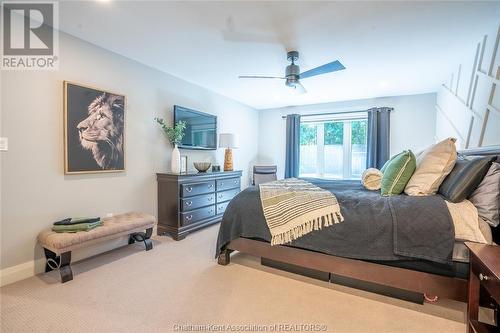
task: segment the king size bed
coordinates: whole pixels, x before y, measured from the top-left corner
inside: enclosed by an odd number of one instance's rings
[[[382,197],[379,192],[365,190],[359,181],[333,181],[314,179],[305,179],[311,183],[334,194],[341,208],[344,222],[306,234],[284,245],[271,245],[271,234],[264,217],[258,187],[249,187],[233,199],[227,208],[220,227],[217,248],[218,264],[229,265],[231,252],[238,251],[272,261],[328,273],[340,277],[353,279],[410,292],[466,302],[468,270],[468,254],[463,242],[456,242],[454,220],[443,198],[439,195],[414,197],[405,195]],[[500,156],[500,147],[463,150],[461,154],[469,156]],[[498,229],[488,227],[490,241],[500,242]]]

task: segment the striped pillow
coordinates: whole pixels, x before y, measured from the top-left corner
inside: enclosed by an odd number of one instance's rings
[[[399,154],[392,157],[385,167],[381,184],[381,194],[384,196],[400,195],[404,190],[406,185],[416,169],[416,158],[410,149]]]

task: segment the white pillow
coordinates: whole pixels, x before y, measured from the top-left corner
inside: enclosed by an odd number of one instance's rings
[[[448,201],[445,201],[449,210],[454,225],[455,233],[455,239],[458,241],[469,241],[486,244],[490,243],[481,230],[480,221],[476,207],[468,200],[463,200],[462,202],[456,203],[452,203]]]
[[[368,168],[363,172],[362,177],[362,183],[365,188],[369,190],[379,190],[381,187],[381,182],[383,175],[383,173],[379,170],[375,168]]]
[[[457,157],[457,152],[455,144],[456,140],[455,138],[448,138],[431,146],[418,155],[416,169],[405,188],[405,193],[412,196],[424,196],[436,194],[441,184],[445,178],[452,170],[455,164]]]

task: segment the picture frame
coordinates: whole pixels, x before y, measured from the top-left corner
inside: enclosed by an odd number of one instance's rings
[[[181,155],[180,158],[181,169],[180,170],[181,173],[187,173],[188,171],[188,159],[187,155]]]
[[[71,174],[121,172],[125,171],[125,121],[126,99],[125,95],[120,94],[89,86],[71,82],[63,81],[64,97],[64,174]]]

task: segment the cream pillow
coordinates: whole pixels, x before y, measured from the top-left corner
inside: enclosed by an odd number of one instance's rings
[[[457,153],[455,144],[456,140],[455,138],[448,138],[424,150],[416,159],[416,169],[405,188],[405,193],[412,196],[424,196],[436,194],[441,184],[445,178],[452,170],[455,164],[457,157]]]
[[[464,200],[458,203],[452,203],[445,200],[446,204],[451,215],[455,231],[455,240],[460,241],[469,241],[487,244],[490,242],[482,231],[481,221],[478,215],[478,212],[475,206],[468,200]]]
[[[362,177],[362,183],[365,188],[369,190],[379,190],[381,187],[381,182],[383,175],[383,173],[379,170],[375,168],[368,168],[363,172]]]

